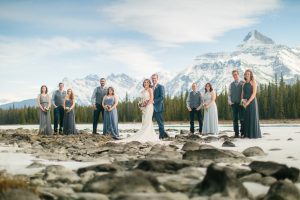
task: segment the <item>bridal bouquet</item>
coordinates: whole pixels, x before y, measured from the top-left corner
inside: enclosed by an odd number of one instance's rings
[[[145,108],[148,104],[149,102],[149,100],[147,100],[141,99],[138,103],[138,107],[141,109]]]
[[[65,109],[67,113],[68,112],[70,111],[70,107],[66,107]]]
[[[47,113],[50,109],[48,107],[44,107],[44,112],[46,112]]]
[[[246,108],[245,103],[246,105],[247,99],[241,99],[240,105],[244,107],[245,108]]]
[[[208,108],[206,103],[205,102],[202,106],[202,107],[206,113],[208,110]]]
[[[104,108],[107,112],[109,109],[111,109],[111,106],[109,105],[105,105]]]

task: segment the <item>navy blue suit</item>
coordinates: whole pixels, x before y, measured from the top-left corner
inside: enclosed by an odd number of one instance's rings
[[[159,127],[159,138],[162,139],[169,136],[165,133],[164,126],[164,120],[163,116],[164,108],[164,104],[165,90],[163,85],[157,84],[155,88],[154,89],[154,112],[153,116],[156,120]]]

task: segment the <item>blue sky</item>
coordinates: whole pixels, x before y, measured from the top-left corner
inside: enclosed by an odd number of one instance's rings
[[[104,77],[112,73],[125,73],[134,77],[146,77],[157,71],[165,71],[176,72],[191,64],[196,55],[209,52],[233,51],[249,31],[255,29],[273,39],[276,43],[285,44],[289,46],[300,46],[300,5],[299,1],[261,0],[246,1],[242,0],[167,0],[118,0],[114,1],[102,0],[92,0],[88,1],[80,0],[56,0],[52,1],[40,0],[0,0],[0,68],[1,72],[0,87],[0,102],[6,100],[17,100],[35,97],[41,84],[47,84],[52,90],[64,77],[75,78],[81,78],[93,73]]]

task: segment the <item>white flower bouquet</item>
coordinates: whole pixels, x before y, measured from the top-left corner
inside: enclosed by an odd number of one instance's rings
[[[138,107],[142,110],[143,109],[149,104],[149,100],[140,99],[138,103]]]

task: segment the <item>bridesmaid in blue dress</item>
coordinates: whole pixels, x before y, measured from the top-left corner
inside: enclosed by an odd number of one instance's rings
[[[72,90],[70,89],[68,89],[67,92],[67,94],[64,101],[64,109],[65,111],[64,118],[63,133],[66,135],[75,134],[77,133],[75,125],[75,109],[74,111],[75,105],[75,98]]]
[[[259,120],[259,115],[257,99],[256,100],[257,85],[254,79],[253,72],[250,70],[246,70],[244,76],[245,82],[243,86],[242,93],[241,98],[242,96],[242,103],[245,109],[244,118],[245,128],[244,133],[246,138],[261,138],[261,132]]]
[[[213,86],[209,83],[208,82],[205,86],[205,93],[203,96],[204,105],[203,103],[204,109],[204,116],[203,123],[202,134],[214,134],[214,135],[218,134],[218,112],[216,102],[215,103],[216,98],[216,94],[212,87]]]
[[[119,139],[118,122],[118,116],[117,109],[118,101],[118,97],[115,95],[114,90],[111,86],[107,90],[107,94],[103,99],[102,105],[105,110],[104,112],[103,129],[103,134],[106,135],[111,135],[113,139]]]
[[[43,85],[41,88],[40,93],[37,98],[37,102],[39,109],[40,114],[39,125],[39,134],[48,135],[52,135],[51,118],[50,111],[50,107],[51,103],[50,97],[48,94],[48,90],[47,86]]]

